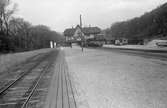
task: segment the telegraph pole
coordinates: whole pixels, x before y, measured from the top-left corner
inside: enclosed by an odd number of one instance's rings
[[[83,48],[84,42],[83,44],[84,40],[84,36],[82,36],[82,15],[80,15],[80,22],[81,32],[80,36],[81,34],[81,45],[82,51],[83,53]]]

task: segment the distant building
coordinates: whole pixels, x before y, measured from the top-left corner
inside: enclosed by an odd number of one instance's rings
[[[64,31],[64,36],[66,37],[66,41],[81,41],[82,38],[86,39],[84,40],[91,39],[100,38],[98,37],[102,35],[99,34],[101,33],[101,29],[97,27],[85,27],[81,28],[78,24],[76,27],[77,28],[69,28]]]
[[[128,44],[128,39],[126,38],[121,38],[119,39],[115,39],[115,43],[113,44],[118,45],[124,45]]]

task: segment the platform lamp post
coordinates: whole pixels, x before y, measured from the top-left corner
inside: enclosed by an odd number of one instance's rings
[[[84,41],[84,35],[83,37],[82,33],[78,33],[79,39],[78,37],[78,41],[80,41],[80,45],[83,53],[83,49],[84,43],[83,44]]]
[[[81,40],[81,45],[82,51],[83,53],[83,49],[85,40],[83,33],[82,35],[82,15],[80,15],[80,25],[81,33],[80,31],[79,36]]]
[[[83,53],[83,49],[85,40],[83,35],[82,34],[81,32],[81,43],[82,51]]]

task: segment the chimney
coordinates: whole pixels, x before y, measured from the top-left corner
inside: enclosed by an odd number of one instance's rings
[[[80,14],[80,26],[82,29],[82,16]]]

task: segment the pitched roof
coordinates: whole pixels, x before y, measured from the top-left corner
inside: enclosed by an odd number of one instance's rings
[[[75,28],[68,28],[70,29],[66,29],[64,32],[64,35],[67,36],[73,36],[75,32]]]
[[[94,34],[99,34],[101,31],[101,29],[97,27],[84,27],[83,29],[82,27],[82,31],[85,35]],[[64,33],[65,36],[73,36],[75,32],[75,31],[78,26],[75,28],[70,28],[65,30]],[[79,27],[80,27],[80,26],[79,25]]]
[[[100,28],[96,27],[84,27],[82,30],[85,35],[94,34],[99,34],[101,32]]]

